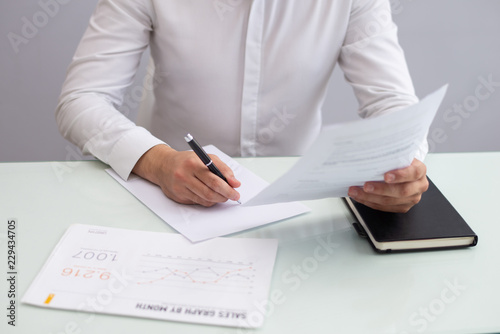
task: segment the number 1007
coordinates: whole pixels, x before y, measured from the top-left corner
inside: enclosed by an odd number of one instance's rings
[[[117,261],[117,254],[115,253],[98,252],[88,251],[82,251],[82,250],[71,257],[75,258],[87,260],[88,260],[107,261],[105,260],[112,261]]]

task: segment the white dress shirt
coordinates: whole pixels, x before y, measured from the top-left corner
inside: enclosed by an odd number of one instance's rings
[[[417,102],[403,53],[397,41],[397,29],[391,18],[389,0],[100,0],[68,70],[56,114],[57,121],[62,134],[87,154],[91,154],[111,166],[122,178],[127,179],[136,162],[148,149],[160,143],[166,143],[178,150],[189,149],[183,138],[189,132],[202,144],[213,144],[231,156],[302,155],[318,134],[322,124],[322,108],[331,74],[337,61],[357,96],[361,118],[392,111]],[[155,96],[149,130],[138,126],[117,110],[123,103],[126,90],[132,83],[143,52],[149,46],[155,68],[149,86]],[[426,153],[423,147],[420,158]]]

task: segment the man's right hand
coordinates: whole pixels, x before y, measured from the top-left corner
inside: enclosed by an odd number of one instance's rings
[[[235,201],[240,198],[240,194],[234,189],[242,184],[234,177],[232,170],[215,155],[210,155],[213,162],[227,179],[228,183],[224,182],[221,178],[212,173],[192,151],[177,151],[166,145],[162,144],[153,147],[144,154],[137,162],[132,172],[160,186],[165,195],[176,202],[184,204],[199,204],[203,206],[210,207],[217,203],[224,202],[229,199]]]

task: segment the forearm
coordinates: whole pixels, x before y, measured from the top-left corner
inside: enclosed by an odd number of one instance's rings
[[[137,126],[117,109],[123,103],[125,90],[130,86],[136,73],[142,54],[149,44],[149,35],[152,30],[152,9],[148,0],[140,0],[132,2],[124,0],[101,0],[91,18],[90,23],[75,53],[73,60],[68,69],[67,76],[63,86],[56,113],[57,124],[63,136],[80,148],[84,154],[91,154],[100,160],[110,165],[122,178],[126,179],[139,158],[152,147],[163,142],[153,136],[146,130]]]
[[[392,22],[390,3],[385,0],[355,0],[344,43],[341,49],[339,64],[348,82],[352,87],[359,103],[359,113],[361,117],[369,117],[397,110],[418,102],[403,51],[398,41],[396,25]]]
[[[137,126],[107,103],[104,99],[95,94],[89,94],[59,105],[56,118],[60,130],[64,137],[79,147],[84,154],[90,154],[112,167],[123,179],[127,179],[132,169],[141,156],[152,147],[163,142],[153,136],[145,129]]]

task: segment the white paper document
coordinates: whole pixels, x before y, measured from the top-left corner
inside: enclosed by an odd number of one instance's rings
[[[46,308],[68,309],[86,312],[111,314],[207,324],[253,328],[262,326],[265,316],[256,305],[268,299],[269,289],[277,248],[277,239],[216,238],[202,243],[193,244],[178,234],[138,231],[87,225],[72,225],[66,232],[23,297],[22,302]]]
[[[316,140],[305,155],[284,175],[250,200],[245,202],[245,206],[260,205],[282,202],[317,199],[329,197],[342,197],[347,196],[348,187],[362,185],[367,181],[382,181],[385,172],[406,167],[410,165],[426,135],[445,94],[447,86],[444,86],[416,104],[402,110],[372,118],[341,124],[332,125],[324,127]]]
[[[240,193],[240,200],[242,204],[232,201],[217,204],[212,207],[208,208],[197,205],[184,205],[171,200],[164,195],[160,187],[132,174],[128,181],[124,181],[111,169],[106,170],[110,175],[156,214],[173,228],[193,242],[197,242],[216,237],[230,234],[288,218],[310,211],[307,207],[300,203],[283,203],[253,207],[244,207],[243,204],[266,187],[268,183],[229,157],[214,146],[210,145],[205,147],[207,153],[216,155],[233,170],[235,177],[241,182],[241,186],[236,190]]]

